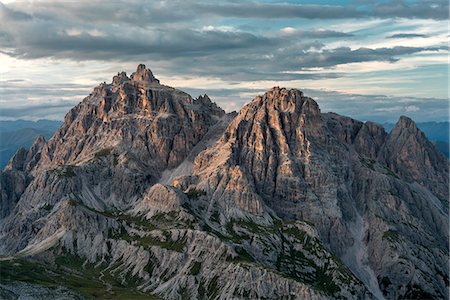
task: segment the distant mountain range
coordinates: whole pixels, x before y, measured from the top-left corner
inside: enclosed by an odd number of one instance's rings
[[[13,121],[0,121],[0,168],[2,170],[12,156],[20,147],[29,148],[38,135],[42,135],[47,139],[51,137],[55,131],[59,128],[62,123],[61,121],[43,120],[36,121],[18,120]]]

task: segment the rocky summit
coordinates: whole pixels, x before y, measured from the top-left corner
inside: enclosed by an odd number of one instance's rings
[[[332,113],[322,113],[317,103],[300,91],[276,87],[251,101],[237,113],[226,113],[205,94],[195,99],[183,92],[161,84],[143,64],[129,78],[125,72],[118,73],[109,84],[102,83],[68,113],[61,128],[47,141],[40,136],[28,150],[20,148],[2,172],[0,179],[0,298],[11,299],[89,298],[146,299],[449,299],[448,235],[449,163],[409,118],[402,116],[389,134],[377,123],[359,121]]]

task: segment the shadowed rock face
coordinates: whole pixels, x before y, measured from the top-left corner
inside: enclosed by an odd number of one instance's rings
[[[407,117],[401,116],[395,127],[391,132],[383,148],[380,159],[385,161],[388,167],[401,177],[411,182],[416,182],[426,187],[436,195],[441,200],[447,203],[449,198],[448,189],[448,161],[425,136],[423,132],[418,129],[413,121]]]
[[[395,129],[388,135],[379,124],[359,121],[332,113],[321,113],[316,102],[299,91],[276,87],[244,106],[237,115],[227,114],[205,95],[195,99],[180,91],[160,84],[149,69],[140,64],[130,78],[123,71],[114,77],[111,84],[102,84],[68,113],[62,126],[48,142],[39,137],[29,150],[19,150],[1,175],[1,253],[53,263],[52,259],[70,254],[93,263],[104,261],[109,265],[98,271],[123,278],[125,286],[131,273],[140,290],[170,299],[188,298],[279,298],[320,299],[332,297],[355,298],[447,298],[448,272],[448,160],[442,156],[408,118],[401,117]]]

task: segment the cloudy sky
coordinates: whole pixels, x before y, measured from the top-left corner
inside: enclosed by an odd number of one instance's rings
[[[274,86],[280,86],[300,89],[318,101],[322,111],[332,111],[364,120],[393,123],[400,115],[407,115],[418,121],[440,121],[448,119],[448,0],[386,1],[356,0],[331,1],[319,0],[295,1],[160,1],[88,1],[0,1],[0,119],[62,119],[68,110],[86,96],[94,86],[104,81],[109,82],[118,71],[133,72],[138,63],[145,63],[162,83],[187,91],[194,97],[206,93],[228,111],[237,110],[257,95]]]

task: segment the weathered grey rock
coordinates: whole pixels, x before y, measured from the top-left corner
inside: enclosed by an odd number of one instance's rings
[[[445,282],[449,273],[440,267],[447,264],[442,260],[449,252],[444,245],[448,240],[448,211],[445,205],[437,200],[441,195],[448,196],[448,163],[411,123],[401,119],[397,128],[389,135],[377,124],[361,122],[333,114],[321,114],[315,102],[297,91],[275,88],[263,96],[257,98],[243,108],[227,129],[219,143],[199,154],[192,175],[186,178],[187,184],[178,179],[176,183],[179,187],[194,186],[206,190],[212,201],[219,204],[226,220],[239,216],[232,208],[266,219],[272,211],[285,220],[304,220],[312,223],[319,232],[320,239],[335,253],[340,256],[377,297],[411,297],[415,295],[431,295],[435,297],[446,297]],[[405,257],[409,264],[405,273],[405,266],[396,263],[399,256]],[[423,249],[429,254],[419,257],[408,249]],[[443,274],[441,279],[431,280],[432,268]],[[433,255],[433,247],[441,249],[446,255]],[[418,204],[427,211],[426,216],[416,208]],[[420,274],[411,281],[410,274]],[[433,196],[433,183],[437,193]],[[419,176],[419,165],[423,175]],[[391,244],[402,243],[401,247]],[[433,260],[424,259],[428,255]],[[399,238],[393,241],[392,235]],[[408,152],[402,147],[409,147]],[[415,229],[420,228],[420,235]]]
[[[137,68],[137,71],[135,72],[131,75],[131,79],[134,81],[156,82],[159,83],[159,80],[154,77],[152,72],[149,68],[148,70],[144,64],[140,64]]]
[[[425,137],[424,133],[420,131],[412,120],[402,115],[386,141],[379,159],[384,162],[392,171],[406,180],[411,181],[415,181],[426,187],[445,203],[448,203],[449,195],[448,183],[449,175],[449,167],[447,158]]]
[[[25,172],[16,170],[6,170],[1,172],[0,177],[0,220],[10,214],[12,210],[22,195],[28,185],[30,181],[29,177]]]
[[[29,150],[22,149],[21,147],[11,159],[6,167],[0,174],[0,219],[8,215],[16,204],[30,182],[32,177],[29,173],[30,171],[40,159],[40,149],[45,145],[45,140],[43,136],[38,136],[32,144]]]
[[[243,107],[237,115],[225,113],[205,95],[194,99],[182,92],[160,84],[151,71],[140,65],[130,78],[123,72],[114,77],[111,84],[102,84],[67,114],[63,125],[48,142],[39,137],[29,151],[19,150],[1,176],[0,253],[8,257],[29,257],[52,264],[56,257],[72,254],[94,265],[103,278],[106,273],[118,279],[126,286],[133,280],[139,290],[169,299],[191,298],[244,299],[272,298],[323,299],[340,297],[345,299],[447,298],[448,278],[448,163],[409,119],[402,117],[393,131],[388,135],[381,126],[370,122],[365,123],[331,113],[323,114],[315,101],[299,91],[276,87]]]
[[[218,108],[209,101],[209,105],[200,105],[188,95],[180,91],[159,84],[159,80],[155,80],[151,72],[141,64],[132,76],[133,80],[128,80],[124,72],[114,77],[112,84],[102,84],[95,88],[92,94],[68,113],[62,126],[45,146],[41,152],[42,157],[33,173],[42,168],[46,169],[62,164],[77,164],[89,159],[94,153],[106,149],[123,148],[119,151],[127,150],[144,163],[149,160],[154,166],[155,176],[159,176],[159,172],[167,167],[172,168],[178,165],[195,145],[218,119],[224,115],[224,111]]]

